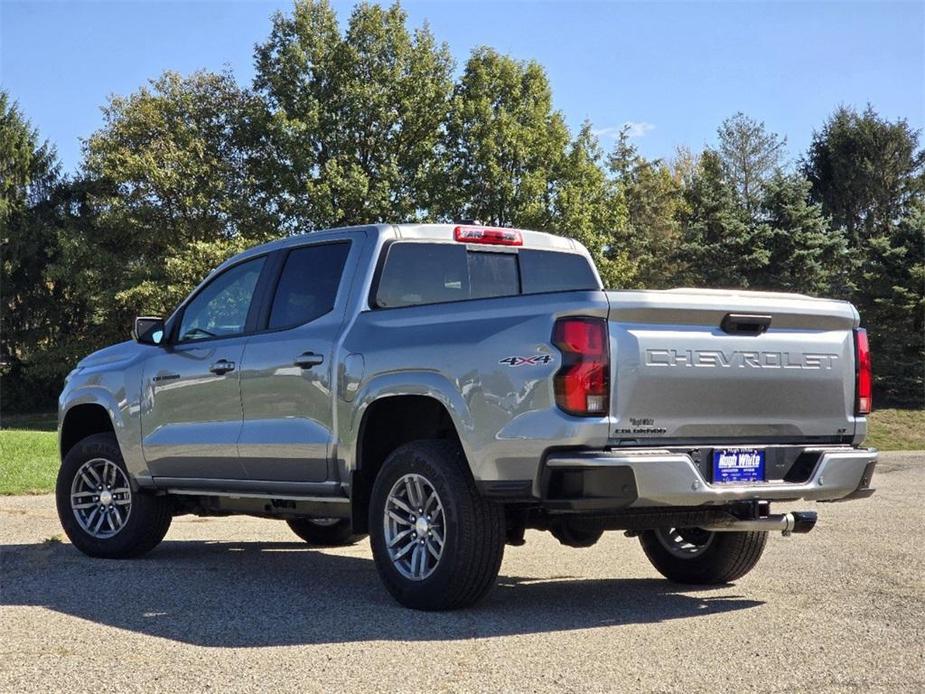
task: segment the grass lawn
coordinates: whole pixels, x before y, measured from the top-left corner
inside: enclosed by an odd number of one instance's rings
[[[4,417],[0,431],[0,495],[45,493],[53,491],[58,466],[57,440],[55,430],[55,415],[25,415]],[[884,450],[925,450],[925,410],[907,410],[885,409],[874,412],[870,422],[869,435],[864,444]]]
[[[57,436],[55,432],[19,429],[3,429],[0,433],[0,494],[26,494],[51,492],[54,487],[58,466]]]
[[[875,411],[870,419],[868,435],[865,445],[883,450],[925,450],[925,410],[913,410],[886,409]]]

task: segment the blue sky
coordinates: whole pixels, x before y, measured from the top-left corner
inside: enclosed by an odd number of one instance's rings
[[[460,68],[473,47],[485,44],[521,59],[536,59],[548,70],[556,104],[573,128],[589,117],[600,131],[604,147],[612,146],[611,134],[624,123],[633,123],[638,146],[648,157],[670,156],[678,144],[697,149],[712,142],[720,120],[741,109],[787,137],[790,157],[795,160],[807,146],[812,132],[838,104],[862,107],[869,102],[886,118],[906,117],[914,128],[925,128],[925,2],[724,3],[520,2],[469,2],[404,2],[412,26],[428,20],[437,38],[448,43]],[[228,64],[243,84],[253,77],[252,48],[268,35],[273,10],[292,7],[288,1],[192,2],[56,2],[0,0],[0,84],[8,90],[40,133],[56,145],[66,171],[74,170],[80,162],[80,140],[101,125],[100,109],[110,94],[128,94],[166,69],[188,72],[200,68],[218,70]],[[335,3],[342,20],[348,16],[353,3]]]

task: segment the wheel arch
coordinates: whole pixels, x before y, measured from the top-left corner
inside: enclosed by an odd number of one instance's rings
[[[62,460],[72,448],[81,440],[93,434],[106,433],[116,434],[116,430],[111,413],[106,407],[97,402],[84,402],[70,407],[62,417],[59,439],[60,456]]]
[[[351,483],[352,516],[354,532],[367,532],[369,502],[373,484],[380,468],[390,453],[400,446],[415,440],[430,439],[441,439],[455,441],[465,451],[457,417],[454,417],[452,404],[433,392],[414,392],[415,388],[381,393],[365,403],[358,423]]]

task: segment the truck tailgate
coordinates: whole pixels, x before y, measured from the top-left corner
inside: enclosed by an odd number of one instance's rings
[[[849,303],[790,294],[737,291],[682,289],[678,290],[607,292],[609,308],[612,438],[623,444],[702,443],[849,442],[855,433],[854,399],[855,367],[853,328],[858,326],[858,313]]]

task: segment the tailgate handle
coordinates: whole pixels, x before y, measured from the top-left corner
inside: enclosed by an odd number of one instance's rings
[[[720,325],[721,330],[729,334],[757,336],[762,334],[768,330],[772,319],[771,315],[727,313],[723,319]]]

